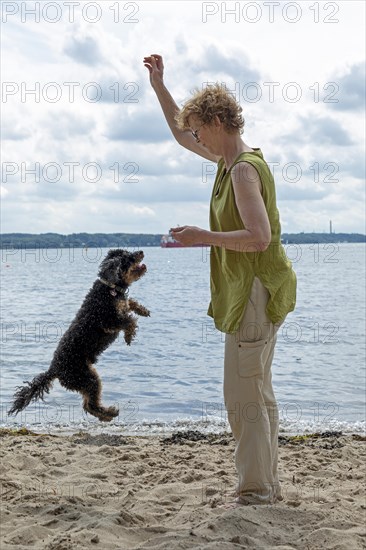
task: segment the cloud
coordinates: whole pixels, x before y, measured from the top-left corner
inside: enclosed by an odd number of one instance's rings
[[[5,198],[9,193],[9,192],[5,187],[1,185],[0,188],[0,196],[1,198]]]
[[[322,199],[328,195],[328,191],[325,187],[321,188],[309,180],[308,186],[300,186],[295,183],[291,185],[287,184],[281,184],[277,185],[277,189],[276,194],[278,200],[291,201],[318,201]]]
[[[318,117],[314,119],[303,119],[303,125],[304,131],[309,138],[314,140],[318,143],[325,144],[332,144],[342,146],[348,146],[353,144],[353,141],[348,133],[344,129],[338,121],[325,116],[323,117]]]
[[[194,73],[198,73],[206,75],[226,75],[232,78],[235,82],[239,81],[243,83],[255,82],[259,82],[261,77],[258,70],[251,68],[250,60],[244,51],[239,49],[236,53],[225,55],[216,45],[211,43],[204,49],[203,53],[200,57],[199,61],[194,62],[192,68]],[[227,84],[230,90],[229,82]]]
[[[345,147],[353,145],[354,143],[350,136],[341,125],[338,121],[328,116],[321,116],[310,113],[307,117],[300,115],[298,119],[298,124],[291,134],[287,134],[280,137],[279,140],[282,143],[312,144],[318,147],[320,146],[329,145]]]
[[[95,91],[95,95],[99,92],[101,103],[132,105],[141,102],[142,98],[141,90],[141,86],[136,80],[134,73],[130,74],[125,70],[123,75],[120,70],[119,74],[96,74],[99,87],[99,89]],[[143,87],[142,92],[146,91]]]
[[[186,41],[182,35],[178,36],[175,41],[175,46],[176,52],[178,55],[182,55],[187,53],[188,50]]]
[[[95,66],[105,62],[105,61],[96,38],[90,35],[80,35],[72,36],[74,35],[68,37],[67,41],[64,47],[63,52],[77,62],[89,66]]]
[[[1,138],[4,140],[8,140],[17,141],[26,139],[31,136],[31,129],[20,122],[16,120],[10,120],[9,116],[4,117],[1,132]]]
[[[109,139],[118,141],[123,140],[154,143],[172,139],[171,133],[166,123],[163,114],[157,109],[142,112],[134,110],[121,116],[112,116],[107,126],[108,130],[105,132],[105,136]]]
[[[44,120],[44,128],[47,128],[49,135],[53,137],[55,140],[62,141],[75,137],[88,134],[95,128],[95,122],[92,118],[79,113],[77,117],[70,112],[64,110],[59,111],[56,118],[50,113]]]
[[[59,59],[59,52],[55,46],[54,42],[50,41],[48,33],[43,31],[45,30],[35,23],[34,29],[31,25],[26,25],[20,21],[20,13],[18,13],[15,19],[10,19],[6,21],[6,25],[3,25],[3,34],[2,45],[3,51],[7,52],[6,57],[3,53],[2,62],[2,66],[11,57],[16,59],[18,58],[23,60],[30,59],[36,59],[38,64],[49,64],[58,63]]]
[[[118,191],[111,189],[110,196],[110,200],[132,201],[139,204],[144,203],[148,204],[172,202],[178,203],[183,202],[187,203],[194,202],[200,202],[208,204],[211,192],[209,188],[198,185],[194,179],[185,177],[180,174],[172,177],[163,176],[146,178],[137,174],[134,182],[122,181],[119,186]],[[103,191],[103,198],[106,199],[108,194]]]
[[[357,111],[365,109],[365,83],[366,79],[365,70],[365,62],[352,65],[347,73],[340,77],[333,77],[335,82],[339,87],[339,92],[333,98],[339,100],[336,102],[325,102],[328,107],[341,111]]]
[[[360,150],[356,150],[351,152],[344,161],[343,164],[345,172],[351,176],[364,182],[366,174],[365,171],[365,160],[364,151]]]

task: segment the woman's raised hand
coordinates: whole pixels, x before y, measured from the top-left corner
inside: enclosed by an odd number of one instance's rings
[[[145,66],[149,70],[150,82],[152,86],[163,81],[164,66],[162,56],[157,54],[152,54],[152,55],[144,57],[143,62]]]

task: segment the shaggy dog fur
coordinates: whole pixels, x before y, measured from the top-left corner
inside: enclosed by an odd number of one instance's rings
[[[130,311],[142,316],[149,316],[150,312],[136,301],[127,297],[129,285],[145,274],[146,266],[140,263],[144,256],[142,251],[131,253],[123,249],[110,250],[100,266],[99,277],[92,286],[75,318],[68,329],[63,335],[55,352],[49,369],[37,376],[25,386],[17,388],[12,406],[8,414],[16,414],[28,406],[30,402],[43,398],[44,392],[48,393],[52,385],[52,381],[57,378],[62,386],[69,390],[80,392],[83,397],[83,406],[86,411],[103,421],[110,421],[120,413],[116,407],[103,407],[100,400],[102,386],[101,381],[94,366],[99,356],[118,336],[120,331],[124,331],[124,339],[129,346],[135,336],[137,328],[137,319]]]

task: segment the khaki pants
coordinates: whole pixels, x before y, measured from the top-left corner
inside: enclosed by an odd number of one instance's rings
[[[273,503],[281,497],[277,468],[278,456],[278,410],[272,386],[271,368],[278,329],[281,324],[273,325],[267,316],[265,310],[269,294],[258,278],[255,278],[248,303],[238,331],[234,334],[227,334],[225,341],[224,382],[224,399],[230,425],[236,442],[235,463],[239,478],[238,487],[239,500],[250,503]]]

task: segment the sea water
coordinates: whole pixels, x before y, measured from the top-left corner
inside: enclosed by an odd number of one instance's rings
[[[81,430],[136,434],[168,433],[178,429],[197,429],[208,433],[229,429],[222,394],[224,335],[216,329],[207,312],[209,300],[209,247],[166,249],[151,247],[144,250],[148,273],[131,287],[129,294],[151,310],[151,318],[138,318],[138,336],[130,347],[126,345],[122,334],[99,359],[97,367],[103,382],[102,404],[119,406],[119,415],[112,423],[102,423],[82,411],[80,394],[65,391],[56,380],[44,403],[33,404],[13,418],[7,415],[15,388],[48,368],[59,339],[68,326],[97,275],[98,265],[109,249],[32,249],[2,250],[1,339],[1,426],[25,426],[36,431],[69,432]],[[365,427],[365,244],[337,244],[285,245],[287,256],[291,259],[298,278],[297,306],[280,327],[273,366],[273,382],[278,402],[281,431],[293,433],[335,430],[362,432]]]

